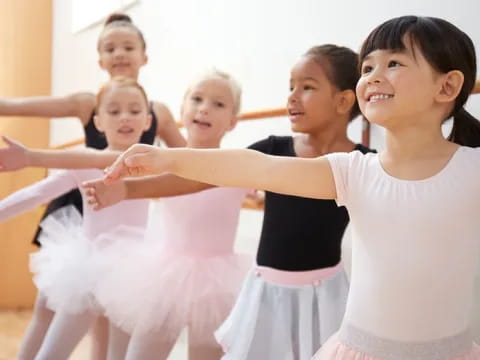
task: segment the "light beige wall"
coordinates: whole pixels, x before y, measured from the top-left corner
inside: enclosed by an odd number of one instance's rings
[[[1,0],[0,6],[0,96],[12,97],[45,94],[50,94],[51,84],[51,65],[52,7],[51,0]],[[28,268],[28,255],[34,248],[30,243],[41,214],[40,208],[5,223],[0,223],[0,308],[31,307],[35,296],[35,291]],[[31,146],[44,147],[48,145],[49,137],[49,120],[42,119],[10,117],[0,119],[0,133],[10,136]],[[12,192],[44,177],[45,170],[29,170],[14,173],[0,174],[0,199]]]

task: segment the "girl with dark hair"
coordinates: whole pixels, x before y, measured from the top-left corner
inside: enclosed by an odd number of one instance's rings
[[[125,14],[114,13],[107,18],[97,43],[100,67],[112,77],[117,76],[124,76],[137,80],[141,68],[147,63],[146,44],[144,37],[140,29],[134,24],[129,16]],[[30,116],[53,117],[77,117],[82,123],[85,133],[85,143],[88,148],[104,149],[107,145],[104,134],[97,130],[93,121],[95,113],[95,94],[89,93],[75,93],[70,95],[57,97],[52,96],[21,98],[14,99],[0,98],[0,116]],[[167,107],[159,102],[154,101],[149,104],[153,121],[150,128],[143,133],[140,142],[152,145],[156,136],[162,138],[168,146],[185,146],[185,141],[179,132],[172,116]],[[61,197],[53,200],[47,208],[44,217],[67,205],[73,205],[82,213],[82,203],[80,193],[76,189]],[[37,239],[41,231],[39,227],[33,243],[39,245]]]
[[[480,249],[478,214],[480,210],[480,149],[469,147],[480,145],[480,124],[463,108],[476,80],[476,55],[471,39],[455,26],[442,19],[408,16],[389,20],[374,30],[365,41],[360,55],[361,77],[357,86],[357,95],[361,111],[368,120],[386,129],[386,150],[380,154],[340,153],[309,159],[268,156],[247,150],[226,150],[160,149],[144,145],[136,145],[120,156],[107,173],[106,181],[111,182],[123,176],[142,176],[167,172],[183,177],[218,185],[264,189],[272,192],[323,199],[335,199],[338,205],[346,205],[352,221],[352,275],[346,313],[339,333],[324,345],[315,359],[342,360],[398,360],[403,359],[440,360],[467,360],[480,359],[480,352],[468,330],[471,316],[474,280]],[[454,117],[453,133],[446,139],[442,136],[441,125],[450,116]]]

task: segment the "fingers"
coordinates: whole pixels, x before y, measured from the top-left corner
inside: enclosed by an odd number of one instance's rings
[[[155,147],[148,145],[141,145],[137,144],[130,148],[117,158],[117,159],[110,167],[105,170],[105,175],[104,182],[107,184],[115,182],[122,178],[129,176],[134,177],[149,175],[150,174],[153,151],[155,151]]]
[[[11,146],[15,144],[15,143],[12,139],[5,135],[2,135],[1,137],[4,142],[8,145]]]
[[[4,142],[10,147],[23,147],[23,145],[17,141],[5,135],[2,135],[1,137]]]
[[[101,182],[101,180],[92,180],[94,181],[89,181],[82,183],[82,188],[85,189],[86,202],[94,211],[101,210],[103,207],[97,194],[96,185]]]

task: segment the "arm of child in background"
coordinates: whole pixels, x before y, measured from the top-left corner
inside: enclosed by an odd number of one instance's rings
[[[186,178],[220,186],[249,188],[258,189],[291,195],[323,199],[336,199],[336,190],[332,170],[326,157],[312,158],[297,158],[266,155],[255,150],[181,149],[161,149],[151,146],[138,144],[131,147],[119,157],[107,171],[105,179],[106,183],[114,182],[123,177],[136,176],[143,176],[168,172]]]
[[[65,96],[46,96],[19,98],[0,98],[0,116],[18,116],[51,117],[77,117],[81,120],[83,124],[87,124],[95,107],[95,96],[90,93],[78,93]]]
[[[169,109],[164,105],[158,102],[153,102],[153,110],[157,118],[158,123],[157,126],[157,136],[163,140],[168,147],[182,147],[186,146],[186,140],[182,135]]]
[[[8,196],[0,201],[0,223],[8,219],[28,211],[53,199],[77,187],[78,185],[71,171],[64,171],[54,174],[38,182],[28,186]]]
[[[0,149],[0,172],[11,171],[22,169],[26,167],[42,167],[47,168],[70,169],[95,168],[103,169],[113,163],[120,153],[106,150],[99,150],[87,148],[83,149],[55,150],[31,149],[16,141],[5,136],[2,136],[3,141],[8,145]]]
[[[106,207],[111,206],[121,201],[129,199],[169,197],[193,193],[213,187],[212,185],[186,179],[170,174],[164,174],[162,175],[150,176],[133,179],[126,179],[110,184],[105,184],[103,179],[99,179],[86,182],[81,186],[86,189],[87,203],[92,206],[94,210],[100,210]]]

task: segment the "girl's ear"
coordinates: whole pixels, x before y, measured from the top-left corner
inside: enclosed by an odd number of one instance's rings
[[[146,65],[147,64],[149,59],[146,53],[144,53],[143,56],[143,60],[142,65]]]
[[[231,117],[228,129],[228,131],[230,131],[234,129],[238,123],[239,119],[238,115],[232,115],[232,117]]]
[[[462,89],[464,81],[464,76],[462,72],[458,70],[452,70],[445,74],[441,75],[440,80],[440,88],[435,98],[438,102],[443,103],[447,103],[454,102],[457,97]]]
[[[143,130],[146,131],[150,128],[152,121],[152,116],[150,112],[149,112],[147,116],[147,120],[146,122]]]
[[[98,63],[99,67],[103,70],[105,70],[104,64],[103,63],[101,55],[99,59],[98,58]]]
[[[339,92],[337,95],[336,102],[336,107],[337,113],[342,115],[349,114],[351,111],[355,103],[356,99],[356,97],[354,91],[350,89]]]
[[[103,128],[102,127],[101,122],[97,114],[95,114],[93,118],[94,124],[96,128],[99,132],[104,132]]]

